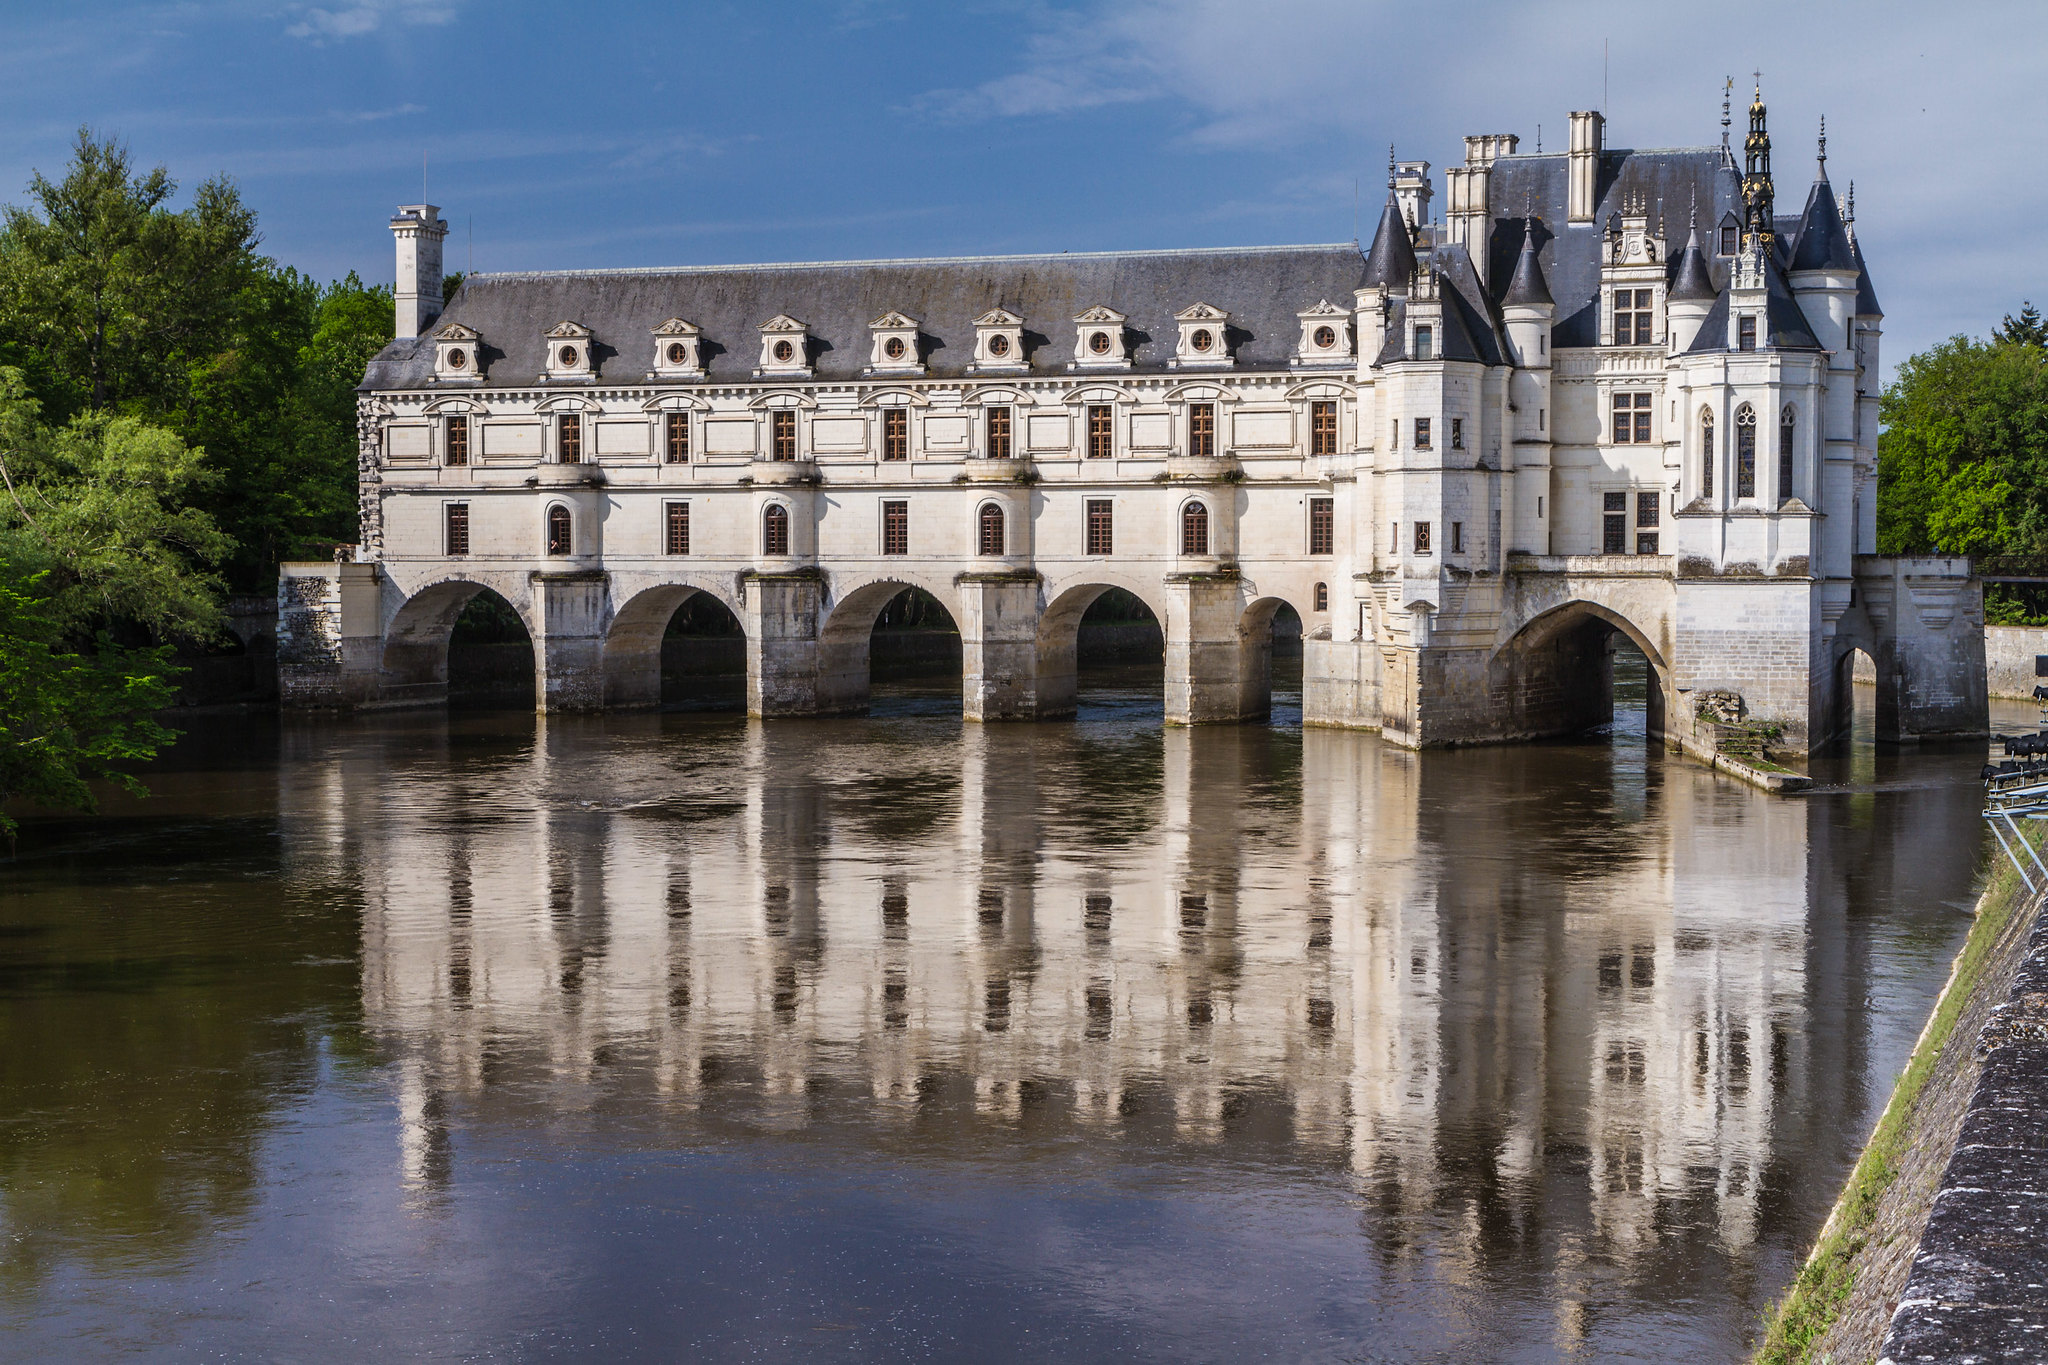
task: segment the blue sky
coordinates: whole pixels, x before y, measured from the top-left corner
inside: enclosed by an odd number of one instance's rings
[[[7,41],[0,53],[0,196],[19,202],[32,169],[59,172],[80,123],[125,138],[141,164],[165,163],[184,186],[226,171],[260,213],[268,252],[318,276],[390,277],[389,210],[419,196],[424,154],[430,195],[452,219],[449,267],[491,270],[1348,240],[1384,196],[1385,149],[1455,165],[1464,133],[1506,131],[1555,149],[1570,109],[1604,107],[1612,145],[1698,145],[1718,141],[1721,78],[1763,68],[1781,207],[1804,199],[1819,117],[1828,117],[1831,178],[1857,182],[1858,229],[1887,309],[1888,362],[1957,331],[1984,332],[2025,296],[2047,303],[2048,218],[2036,130],[2048,125],[2048,5],[1859,5],[1815,0],[1751,21],[1752,8],[1593,3],[1532,6],[1158,0],[920,4],[900,0],[582,5],[456,0],[244,0],[136,5],[5,0]]]

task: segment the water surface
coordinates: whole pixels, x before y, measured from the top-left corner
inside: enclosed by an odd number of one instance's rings
[[[1155,677],[1095,688],[1073,724],[966,726],[942,695],[904,688],[867,720],[757,723],[715,712],[577,720],[502,713],[204,722],[151,778],[157,795],[91,820],[35,820],[0,881],[0,1326],[21,1356],[836,1359],[1722,1360],[1737,1357],[1821,1221],[1960,944],[1982,848],[1975,750],[1847,754],[1820,767],[1826,790],[1772,799],[1647,748],[1636,712],[1608,739],[1414,755],[1359,734],[1304,730],[1284,703],[1273,726],[1164,730]]]

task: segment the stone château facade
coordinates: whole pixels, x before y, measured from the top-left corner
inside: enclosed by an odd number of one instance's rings
[[[1841,722],[1855,650],[1876,663],[1881,729],[1894,738],[1985,730],[1980,594],[1964,561],[1875,558],[1879,303],[1852,226],[1820,165],[1801,211],[1778,216],[1760,94],[1739,168],[1728,146],[1648,151],[1607,148],[1600,113],[1574,113],[1566,152],[1524,155],[1512,135],[1469,136],[1438,222],[1427,162],[1397,162],[1371,244],[469,276],[444,308],[438,208],[408,205],[396,216],[398,338],[371,362],[361,393],[362,542],[350,564],[287,567],[281,591],[285,697],[303,704],[390,704],[445,696],[448,631],[469,597],[489,587],[517,608],[534,637],[540,706],[566,710],[654,703],[665,623],[691,594],[713,594],[741,620],[747,639],[749,709],[760,715],[843,713],[866,704],[868,630],[906,585],[932,592],[960,627],[969,718],[1032,718],[1072,712],[1078,620],[1107,587],[1134,592],[1163,622],[1170,721],[1227,721],[1265,714],[1272,614],[1286,602],[1305,623],[1304,717],[1421,746],[1563,733],[1606,718],[1612,635],[1625,634],[1653,666],[1652,726],[1679,744],[1706,746],[1705,713],[1778,725],[1792,748],[1819,743]]]

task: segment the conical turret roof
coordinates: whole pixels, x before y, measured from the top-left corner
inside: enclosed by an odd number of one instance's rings
[[[1825,270],[1854,271],[1858,269],[1856,255],[1849,241],[1833,191],[1823,169],[1812,188],[1802,215],[1797,243],[1789,267],[1790,271]]]
[[[1554,302],[1538,260],[1536,242],[1535,221],[1532,217],[1527,223],[1524,240],[1515,271],[1501,300],[1503,305],[1554,306]]]
[[[1676,273],[1670,286],[1667,297],[1669,302],[1688,302],[1711,301],[1717,297],[1718,292],[1700,245],[1696,224],[1689,234],[1687,245],[1681,255]]]
[[[1391,190],[1366,259],[1363,285],[1404,290],[1416,271],[1416,259],[1411,238],[1396,195]]]

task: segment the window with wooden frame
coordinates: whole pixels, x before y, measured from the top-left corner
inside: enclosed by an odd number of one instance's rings
[[[667,555],[688,555],[690,551],[690,529],[689,506],[688,502],[670,502],[665,505],[665,523],[664,546]]]
[[[1199,501],[1193,501],[1184,506],[1182,517],[1181,554],[1189,556],[1204,556],[1208,554],[1208,512],[1205,504]]]
[[[687,464],[690,459],[690,418],[688,412],[671,412],[665,415],[665,433],[664,460],[670,464]]]
[[[1755,315],[1744,315],[1738,318],[1738,351],[1751,352],[1757,350],[1757,330]]]
[[[1313,589],[1312,610],[1319,612],[1324,612],[1328,610],[1328,585],[1324,582],[1316,582]]]
[[[1308,554],[1313,555],[1330,555],[1334,553],[1334,499],[1327,497],[1310,497],[1308,501]]]
[[[1715,421],[1711,411],[1703,411],[1700,418],[1701,440],[1701,468],[1700,493],[1702,497],[1711,497],[1714,489],[1715,445]]]
[[[1603,527],[1602,554],[1625,554],[1627,550],[1627,493],[1622,491],[1603,492]]]
[[[450,556],[461,556],[469,554],[469,507],[467,503],[451,503],[446,505],[444,514],[445,530],[445,553]]]
[[[1085,553],[1089,555],[1109,555],[1113,553],[1113,502],[1107,499],[1091,499],[1086,502],[1086,530]]]
[[[1430,450],[1433,444],[1433,420],[1429,418],[1415,418],[1414,423],[1414,448],[1418,450]]]
[[[1414,552],[1419,555],[1432,554],[1432,523],[1425,521],[1417,521],[1414,525]]]
[[[1087,457],[1094,459],[1109,459],[1114,454],[1113,437],[1113,406],[1105,404],[1087,406]]]
[[[1653,555],[1659,553],[1660,496],[1657,491],[1643,491],[1636,495],[1636,554]]]
[[[884,408],[882,415],[882,457],[884,461],[895,462],[907,461],[908,455],[908,408]]]
[[[1654,289],[1615,289],[1614,297],[1615,345],[1645,345],[1653,343]]]
[[[1612,422],[1613,442],[1619,444],[1646,444],[1651,441],[1652,395],[1646,392],[1638,393],[1616,393],[1612,395]]]
[[[985,556],[1000,556],[1006,553],[1005,516],[1003,509],[995,504],[989,503],[981,506],[977,514],[977,549],[979,554]]]
[[[984,411],[985,431],[985,458],[1005,460],[1012,458],[1012,409],[1007,406],[993,406]]]
[[[889,500],[882,503],[882,554],[890,556],[908,555],[908,501]]]
[[[579,414],[566,413],[557,415],[557,446],[558,462],[565,464],[579,463],[581,459],[581,422]]]
[[[789,518],[787,509],[779,504],[772,504],[764,509],[762,519],[762,542],[764,556],[785,556],[789,554]]]
[[[1737,228],[1732,224],[1728,224],[1721,227],[1719,254],[1725,256],[1733,256],[1737,249]]]
[[[1316,400],[1311,403],[1310,423],[1311,439],[1311,454],[1315,456],[1334,456],[1337,452],[1338,437],[1337,406],[1335,400]]]
[[[1735,453],[1734,494],[1738,499],[1757,497],[1756,462],[1757,424],[1755,412],[1747,403],[1738,409],[1734,419],[1735,433]]]
[[[797,414],[794,410],[782,409],[771,412],[771,452],[773,460],[786,462],[797,460]]]
[[[445,419],[444,440],[444,462],[450,466],[463,466],[469,464],[469,423],[466,415],[452,415]]]
[[[573,519],[568,508],[556,504],[548,510],[546,518],[546,554],[550,556],[567,556],[573,554]]]
[[[1189,455],[1198,458],[1214,457],[1216,451],[1215,430],[1216,415],[1214,403],[1194,403],[1189,405]]]
[[[1794,448],[1796,429],[1794,410],[1788,405],[1781,414],[1779,433],[1777,498],[1781,502],[1793,497],[1794,465]]]

